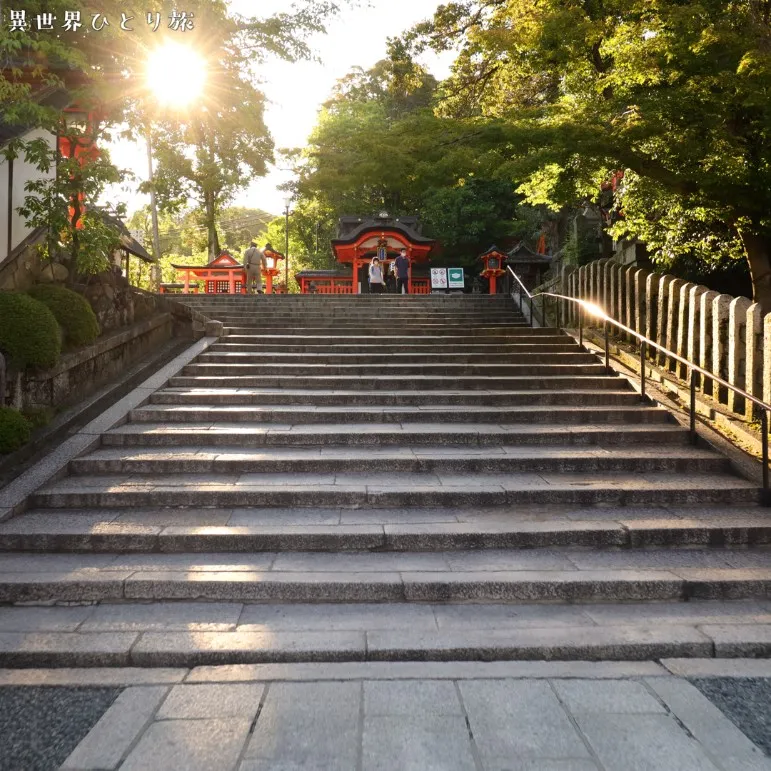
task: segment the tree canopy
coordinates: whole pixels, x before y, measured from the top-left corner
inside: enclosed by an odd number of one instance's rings
[[[600,185],[619,169],[627,172],[616,203],[625,216],[613,227],[617,236],[639,236],[650,243],[654,257],[665,263],[683,252],[743,254],[749,263],[756,300],[771,311],[771,99],[771,2],[765,0],[485,0],[441,5],[432,20],[413,29],[404,39],[411,48],[461,46],[451,77],[442,86],[441,115],[498,127],[511,153],[506,168],[511,178],[527,180],[521,189],[529,201],[557,208],[596,195]]]

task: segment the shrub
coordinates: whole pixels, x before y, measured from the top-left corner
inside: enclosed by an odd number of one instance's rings
[[[66,344],[75,347],[87,345],[93,342],[100,333],[99,325],[96,317],[90,305],[84,297],[64,287],[54,284],[40,284],[29,289],[28,294],[48,307],[64,330]]]
[[[50,407],[35,407],[33,408],[26,408],[21,411],[23,415],[30,425],[31,429],[33,430],[47,426],[52,421],[56,411]]]
[[[20,448],[29,441],[31,429],[29,424],[22,414],[12,408],[4,407],[0,407],[0,454],[8,454]]]
[[[20,370],[28,366],[47,368],[54,366],[58,361],[61,349],[60,330],[54,314],[45,305],[27,294],[4,291],[0,291],[0,352],[8,357],[12,366]]]

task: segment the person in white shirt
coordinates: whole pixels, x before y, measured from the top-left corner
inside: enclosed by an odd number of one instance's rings
[[[374,257],[371,262],[369,269],[369,277],[370,293],[382,293],[384,290],[384,281],[383,270],[378,257]]]

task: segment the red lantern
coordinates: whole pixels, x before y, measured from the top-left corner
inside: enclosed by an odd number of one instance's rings
[[[503,266],[506,256],[495,247],[492,247],[478,258],[483,261],[484,265],[481,275],[489,279],[490,293],[492,295],[496,294],[496,286],[497,278],[505,273]]]

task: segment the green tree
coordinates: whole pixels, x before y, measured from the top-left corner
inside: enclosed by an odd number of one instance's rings
[[[406,37],[412,45],[443,48],[460,40],[461,52],[445,87],[444,115],[471,117],[497,131],[512,156],[506,167],[513,180],[531,175],[524,189],[530,201],[558,207],[595,195],[600,183],[618,168],[632,172],[653,191],[644,195],[621,194],[629,227],[618,226],[631,236],[645,217],[658,220],[656,227],[638,228],[661,243],[673,243],[713,222],[716,234],[731,234],[725,248],[732,253],[739,244],[751,270],[755,300],[771,311],[771,147],[768,142],[771,125],[771,4],[766,0],[570,0],[493,0],[442,6],[430,23],[418,27]],[[682,229],[670,214],[685,211],[688,223]],[[642,201],[656,194],[656,207],[645,212]]]
[[[392,215],[418,214],[425,225],[425,234],[440,240],[442,251],[437,261],[474,265],[477,256],[494,242],[505,242],[509,237],[531,235],[511,177],[498,171],[508,163],[504,146],[483,127],[481,131],[469,120],[437,115],[433,107],[437,89],[436,81],[415,64],[406,60],[404,49],[391,42],[391,58],[383,60],[367,71],[358,68],[341,81],[332,98],[324,107],[307,149],[298,155],[299,180],[294,189],[298,199],[296,226],[310,254],[315,226],[333,236],[336,219],[343,214],[373,214],[384,209]],[[528,212],[542,218],[542,211]]]

